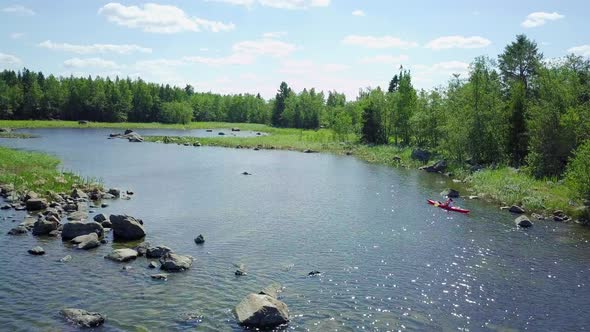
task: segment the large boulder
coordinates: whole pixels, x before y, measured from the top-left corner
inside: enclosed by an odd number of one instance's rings
[[[146,257],[149,258],[159,258],[168,253],[173,251],[169,247],[163,246],[157,246],[153,247],[149,247],[146,252]]]
[[[49,206],[46,200],[41,198],[32,198],[28,200],[27,200],[25,204],[26,204],[26,209],[30,211],[36,211],[45,209]]]
[[[34,224],[32,232],[33,235],[41,236],[42,235],[48,235],[50,232],[58,229],[59,223],[54,220],[48,220],[38,219]],[[49,218],[53,218],[53,216]]]
[[[62,310],[61,310],[60,314],[65,317],[68,321],[82,327],[97,327],[101,325],[105,322],[106,317],[99,313],[93,312],[89,312],[85,310],[72,308],[67,308]]]
[[[522,215],[515,219],[515,224],[520,227],[525,228],[531,227],[534,225],[526,215]]]
[[[412,151],[411,158],[417,160],[418,160],[425,163],[426,162],[430,159],[431,155],[432,154],[428,151],[421,149],[415,149]]]
[[[141,221],[133,217],[125,215],[110,215],[109,219],[112,225],[113,235],[114,240],[127,241],[132,241],[139,240],[145,237],[146,234],[141,222]]]
[[[63,225],[62,234],[62,240],[67,241],[81,235],[86,235],[92,233],[96,233],[100,239],[104,234],[104,228],[98,223],[94,222],[90,222],[86,223],[77,221],[73,221]]]
[[[236,306],[235,311],[239,324],[245,326],[260,329],[264,329],[273,328],[288,323],[289,319],[289,313],[287,305],[273,297],[265,294],[257,294],[251,293]]]
[[[447,168],[447,164],[445,160],[439,160],[433,164],[425,166],[420,167],[419,169],[434,173],[445,172],[443,171]]]
[[[115,261],[120,262],[126,262],[137,258],[138,254],[135,250],[127,248],[123,248],[125,249],[117,249],[112,251],[109,255],[105,256],[105,258]]]
[[[178,272],[186,270],[190,268],[194,259],[190,256],[181,255],[172,253],[173,252],[168,252],[159,259],[161,266],[160,268],[165,271]]]

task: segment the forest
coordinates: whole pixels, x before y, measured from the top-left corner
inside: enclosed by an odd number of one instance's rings
[[[331,128],[337,141],[353,141],[373,145],[390,144],[424,149],[442,156],[453,164],[481,167],[510,166],[523,170],[535,177],[566,181],[584,198],[590,198],[590,59],[572,55],[557,59],[545,59],[537,44],[524,35],[518,35],[497,58],[477,57],[471,62],[468,76],[453,75],[447,85],[428,91],[413,88],[411,72],[401,67],[393,76],[386,89],[374,88],[361,89],[355,100],[346,100],[345,95],[335,91],[319,92],[312,88],[297,93],[282,81],[274,99],[266,101],[258,94],[221,95],[209,92],[195,92],[192,86],[180,87],[145,82],[141,79],[57,77],[24,69],[18,72],[7,70],[0,73],[0,119],[50,119],[110,122],[144,122],[187,123],[193,121],[245,122],[267,124],[277,127],[310,129]]]

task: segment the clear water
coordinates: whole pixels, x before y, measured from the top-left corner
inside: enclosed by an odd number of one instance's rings
[[[107,314],[107,322],[99,331],[146,330],[239,330],[231,310],[246,295],[277,281],[286,287],[280,298],[288,305],[293,319],[287,329],[302,331],[392,331],[396,330],[461,331],[575,331],[588,329],[590,302],[590,231],[572,224],[538,223],[528,231],[513,228],[513,216],[488,203],[458,200],[457,204],[473,210],[468,216],[445,211],[426,204],[426,198],[436,198],[448,184],[443,178],[411,170],[402,170],[367,164],[352,157],[277,151],[259,151],[128,142],[105,139],[110,130],[94,129],[27,130],[42,137],[24,140],[0,139],[2,145],[51,153],[63,160],[63,168],[103,179],[104,184],[132,190],[136,193],[130,201],[112,201],[107,209],[96,209],[96,213],[125,213],[144,219],[148,242],[169,246],[179,253],[195,256],[192,270],[171,275],[167,282],[151,280],[145,257],[127,264],[133,269],[122,272],[123,265],[102,258],[118,244],[109,243],[89,252],[76,250],[55,239],[3,235],[25,216],[14,211],[0,212],[0,331],[74,330],[56,315],[62,307],[78,307]],[[25,251],[35,245],[44,246],[46,256],[33,257]],[[236,278],[234,264],[244,264],[249,275]],[[206,238],[205,246],[196,246],[192,240],[201,232]],[[74,260],[64,264],[56,261],[69,253]],[[314,269],[323,272],[320,277],[306,277]],[[247,170],[252,176],[240,175]]]

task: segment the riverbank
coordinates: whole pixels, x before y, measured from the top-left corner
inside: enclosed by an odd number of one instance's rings
[[[67,172],[63,172],[58,169],[60,162],[57,158],[43,153],[20,151],[4,147],[0,147],[0,185],[6,185],[10,186],[11,191],[16,193],[19,197],[25,195],[28,191],[33,191],[41,197],[48,198],[57,193],[69,192],[74,188],[85,188],[91,186],[101,187],[93,179],[87,178],[83,178],[75,174]]]
[[[288,128],[275,128],[261,124],[210,122],[194,122],[186,125],[153,123],[98,123],[92,122],[80,124],[76,121],[13,121],[1,120],[0,127],[21,128],[86,128],[143,129],[218,129],[237,128],[270,134],[251,137],[222,136],[201,138],[193,137],[176,137],[150,136],[144,137],[146,141],[179,144],[193,145],[198,142],[202,145],[233,148],[268,149],[276,149],[306,152],[320,152],[354,156],[367,162],[395,167],[418,168],[424,164],[411,158],[412,149],[388,145],[370,146],[359,144],[356,136],[350,135],[347,141],[338,141],[330,129],[306,130]],[[485,169],[471,174],[457,165],[449,165],[449,171],[455,174],[454,182],[448,184],[465,195],[473,195],[500,205],[517,205],[522,207],[529,213],[551,214],[555,210],[562,210],[572,216],[579,216],[581,209],[581,202],[574,201],[572,191],[566,185],[556,181],[535,179],[525,173],[506,167],[495,169]]]

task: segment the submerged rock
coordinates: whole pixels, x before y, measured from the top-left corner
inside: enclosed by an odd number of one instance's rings
[[[186,270],[190,268],[194,259],[190,256],[181,255],[172,253],[173,252],[168,252],[159,259],[161,266],[160,268],[165,271],[178,272]]]
[[[245,298],[235,307],[235,311],[239,324],[248,327],[263,329],[273,328],[288,323],[289,319],[289,314],[287,305],[271,296],[263,294],[255,294],[251,293]]]
[[[39,246],[36,246],[28,250],[28,253],[32,255],[44,255],[45,253],[44,249],[43,248]]]
[[[132,241],[139,240],[145,237],[146,233],[144,228],[143,228],[141,220],[135,218],[130,216],[124,215],[110,215],[109,219],[112,224],[113,236],[114,240],[128,241]]]
[[[148,268],[154,269],[158,267],[157,263],[155,261],[151,261],[148,266]]]
[[[13,228],[6,233],[9,235],[20,235],[25,234],[28,232],[27,228],[21,225],[18,226]]]
[[[163,274],[164,273],[160,274],[155,274],[151,275],[151,278],[157,280],[167,280],[168,274]]]
[[[109,255],[105,256],[105,258],[115,261],[120,262],[126,262],[137,258],[138,254],[136,250],[126,248],[124,249],[116,249],[112,251]]]
[[[520,227],[525,228],[531,227],[534,225],[526,215],[522,215],[515,219],[515,224]]]
[[[310,272],[309,271],[308,276],[314,276],[319,275],[322,273],[319,271],[315,270]]]
[[[85,310],[72,308],[68,308],[61,310],[60,314],[65,317],[66,320],[82,327],[97,327],[104,324],[106,317],[100,313],[94,312],[89,312]]]
[[[71,261],[72,260],[72,256],[71,255],[67,255],[65,256],[58,261],[64,263]]]

